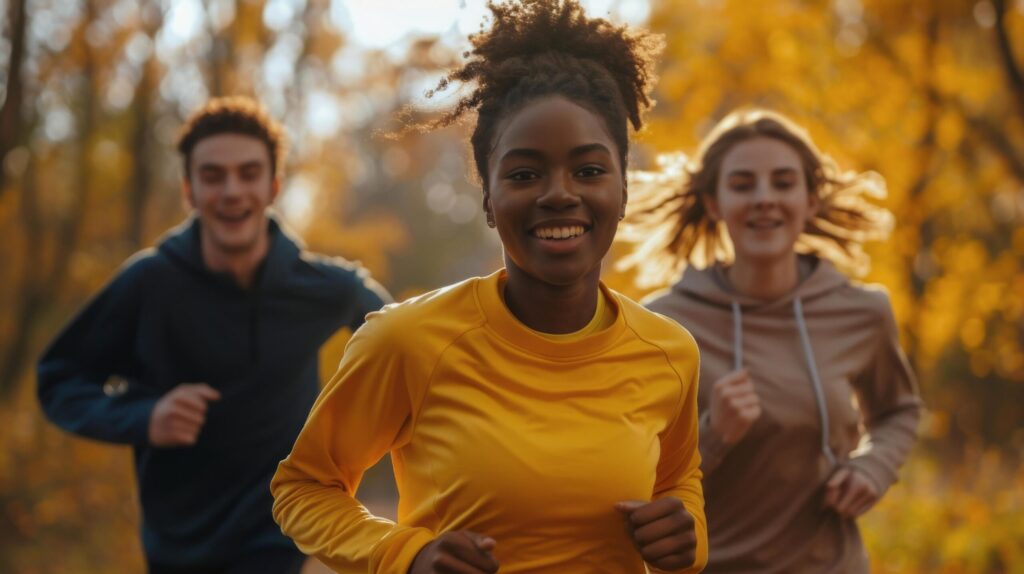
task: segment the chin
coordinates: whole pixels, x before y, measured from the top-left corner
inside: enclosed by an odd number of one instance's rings
[[[255,248],[258,243],[259,237],[257,233],[251,234],[215,234],[214,241],[220,250],[226,253],[242,253]]]
[[[765,246],[758,246],[758,248],[737,252],[737,259],[743,259],[747,261],[761,265],[770,264],[781,261],[793,256],[795,253],[793,246],[788,246],[787,248],[771,249],[765,249]]]
[[[576,284],[590,276],[594,269],[586,269],[561,267],[556,269],[549,269],[539,270],[535,273],[529,273],[536,279],[550,285],[564,287]],[[600,273],[600,265],[595,272]]]

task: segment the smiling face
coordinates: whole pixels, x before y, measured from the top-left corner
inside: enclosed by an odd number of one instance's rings
[[[724,155],[719,172],[715,197],[705,197],[706,208],[714,220],[724,222],[734,246],[737,260],[747,260],[753,262],[773,262],[793,255],[796,242],[806,225],[814,216],[818,203],[817,195],[809,192],[801,159],[795,150],[784,142],[772,138],[759,137],[737,143]]]
[[[492,217],[504,247],[506,264],[511,276],[520,270],[533,279],[552,285],[567,286],[582,280],[598,280],[602,258],[610,247],[626,202],[626,192],[618,150],[601,117],[558,95],[531,102],[508,118],[488,159],[488,185],[484,197],[485,208]]]
[[[182,187],[187,201],[196,210],[205,242],[223,255],[235,255],[256,249],[267,236],[266,210],[276,197],[280,184],[272,173],[268,148],[264,142],[255,137],[230,133],[223,133],[204,138],[197,143],[191,153],[189,179]]]

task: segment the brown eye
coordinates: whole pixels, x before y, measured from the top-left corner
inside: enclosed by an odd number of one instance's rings
[[[755,185],[755,178],[748,175],[736,175],[728,177],[727,184],[729,188],[735,191],[747,191],[753,189]]]
[[[517,182],[524,182],[531,181],[538,178],[540,176],[537,173],[531,170],[518,170],[506,175],[507,179]]]
[[[591,165],[582,168],[577,171],[577,175],[580,177],[587,178],[597,177],[603,175],[608,172],[603,167],[595,165]]]
[[[247,181],[251,181],[255,180],[259,178],[261,174],[260,168],[256,167],[243,170],[241,174],[242,179]]]
[[[223,182],[225,178],[225,173],[223,170],[215,169],[201,169],[199,172],[199,179],[204,183],[211,184],[215,184]]]
[[[774,174],[772,176],[772,184],[776,189],[785,190],[791,189],[793,187],[797,184],[797,175],[793,170],[788,170],[783,172]]]

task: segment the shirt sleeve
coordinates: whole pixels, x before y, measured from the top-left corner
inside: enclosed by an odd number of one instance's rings
[[[271,484],[274,518],[302,552],[315,556],[338,573],[405,574],[419,550],[434,538],[434,533],[428,529],[403,526],[372,515],[354,496],[364,472],[389,451],[400,447],[409,440],[413,424],[414,405],[419,401],[406,382],[421,379],[386,328],[382,315],[374,314],[349,342],[337,372],[320,395],[289,456],[280,464]]]
[[[702,461],[702,469],[705,475],[711,475],[732,448],[732,446],[725,443],[715,431],[711,425],[710,418],[710,408],[699,415],[699,429],[700,443],[699,448]]]
[[[882,331],[877,337],[878,347],[871,364],[863,374],[853,381],[866,429],[866,433],[848,463],[876,483],[880,493],[885,492],[897,479],[898,473],[917,437],[917,428],[922,406],[914,374],[900,345],[897,327],[887,296],[881,321]]]
[[[691,567],[676,571],[689,574],[699,572],[706,566],[708,558],[708,540],[702,486],[701,456],[699,450],[697,402],[699,372],[696,345],[692,344],[692,354],[695,358],[692,374],[682,389],[680,407],[677,412],[677,418],[661,437],[661,455],[658,466],[654,494],[654,500],[672,496],[680,499],[689,513],[693,516],[697,541],[696,561]],[[652,572],[662,572],[652,568]]]
[[[348,326],[353,333],[364,324],[366,316],[371,313],[379,310],[385,305],[394,301],[386,289],[371,277],[365,269],[359,268],[356,273],[355,308]]]
[[[48,418],[63,429],[85,437],[109,442],[129,444],[145,444],[148,440],[148,426],[151,413],[159,397],[140,388],[132,382],[137,378],[134,358],[134,347],[143,289],[138,265],[131,265],[122,270],[59,334],[44,352],[37,365],[37,393],[42,408]],[[111,376],[121,376],[129,381],[127,392],[107,393],[103,388]]]

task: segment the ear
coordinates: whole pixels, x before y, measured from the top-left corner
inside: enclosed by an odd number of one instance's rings
[[[712,195],[702,194],[701,200],[711,220],[716,223],[720,222],[722,218],[717,201],[716,197]]]
[[[808,208],[807,221],[809,222],[819,215],[818,214],[821,205],[821,201],[817,194],[813,192],[808,192]]]
[[[619,218],[621,220],[625,218],[627,205],[628,201],[628,189],[626,180],[623,180],[622,196],[621,207]]]
[[[493,216],[493,209],[491,205],[489,192],[484,189],[482,196],[482,207],[484,212],[489,216]]]
[[[280,192],[281,188],[281,179],[279,176],[275,176],[271,182],[270,199],[270,203],[273,203],[277,198]]]
[[[180,185],[180,189],[182,204],[186,211],[196,209],[196,204],[189,180],[186,178],[181,180]]]

